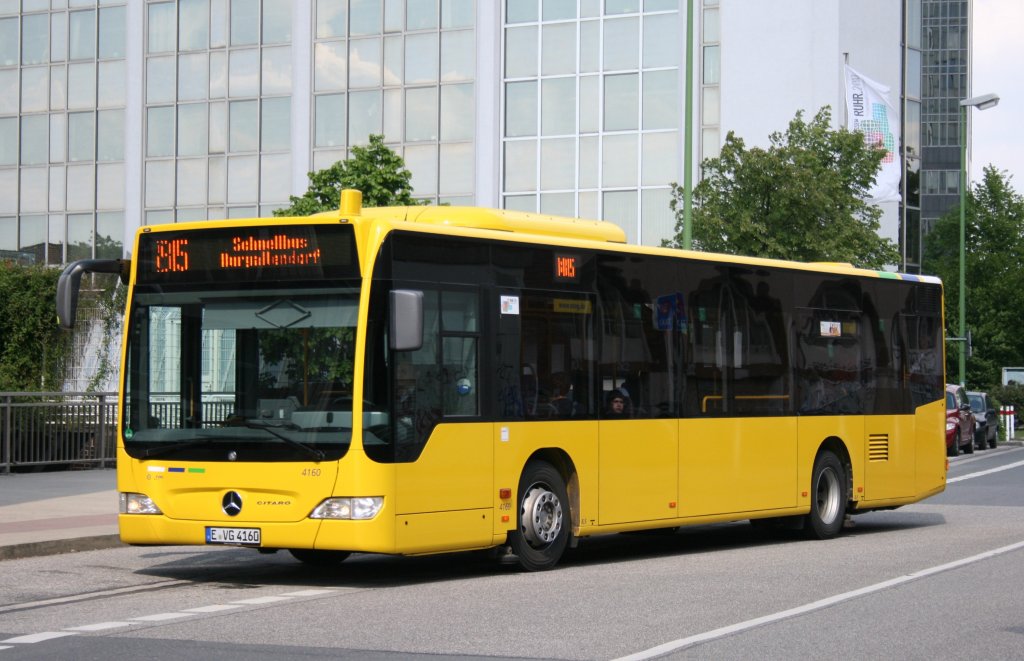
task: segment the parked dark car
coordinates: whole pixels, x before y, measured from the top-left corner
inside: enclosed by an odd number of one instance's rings
[[[947,454],[951,456],[958,456],[961,450],[968,454],[974,453],[974,440],[975,420],[964,387],[952,384],[946,384],[946,438]]]
[[[976,449],[995,448],[997,444],[998,426],[998,416],[986,392],[968,391],[967,394],[970,405],[976,419],[974,441]]]

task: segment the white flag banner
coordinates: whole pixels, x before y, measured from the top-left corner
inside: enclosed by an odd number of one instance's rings
[[[886,152],[876,177],[875,186],[868,193],[870,202],[875,204],[900,200],[900,184],[902,169],[898,148],[900,141],[900,127],[898,110],[889,100],[890,88],[865,77],[847,65],[845,69],[847,114],[847,128],[852,131],[859,131],[864,134],[866,143],[883,148]]]

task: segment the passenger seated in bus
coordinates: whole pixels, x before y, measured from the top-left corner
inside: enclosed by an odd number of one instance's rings
[[[604,417],[607,419],[626,418],[631,417],[631,407],[627,396],[617,389],[610,392],[607,397]]]
[[[566,418],[577,417],[579,405],[575,402],[574,390],[568,375],[564,373],[558,373],[551,376],[551,396],[548,401],[550,417],[559,418]]]

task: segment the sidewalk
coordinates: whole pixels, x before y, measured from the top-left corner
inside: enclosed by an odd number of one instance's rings
[[[0,475],[0,561],[18,558],[106,548],[119,545],[117,518],[118,504],[115,469],[95,469],[89,470]]]

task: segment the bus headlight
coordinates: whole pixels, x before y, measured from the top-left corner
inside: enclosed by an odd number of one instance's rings
[[[122,514],[162,514],[162,512],[152,499],[145,495],[140,493],[121,492],[119,495],[119,512]]]
[[[317,519],[331,519],[366,520],[374,518],[379,512],[383,505],[383,497],[345,497],[341,498],[329,498],[320,503],[310,514],[310,518]]]

